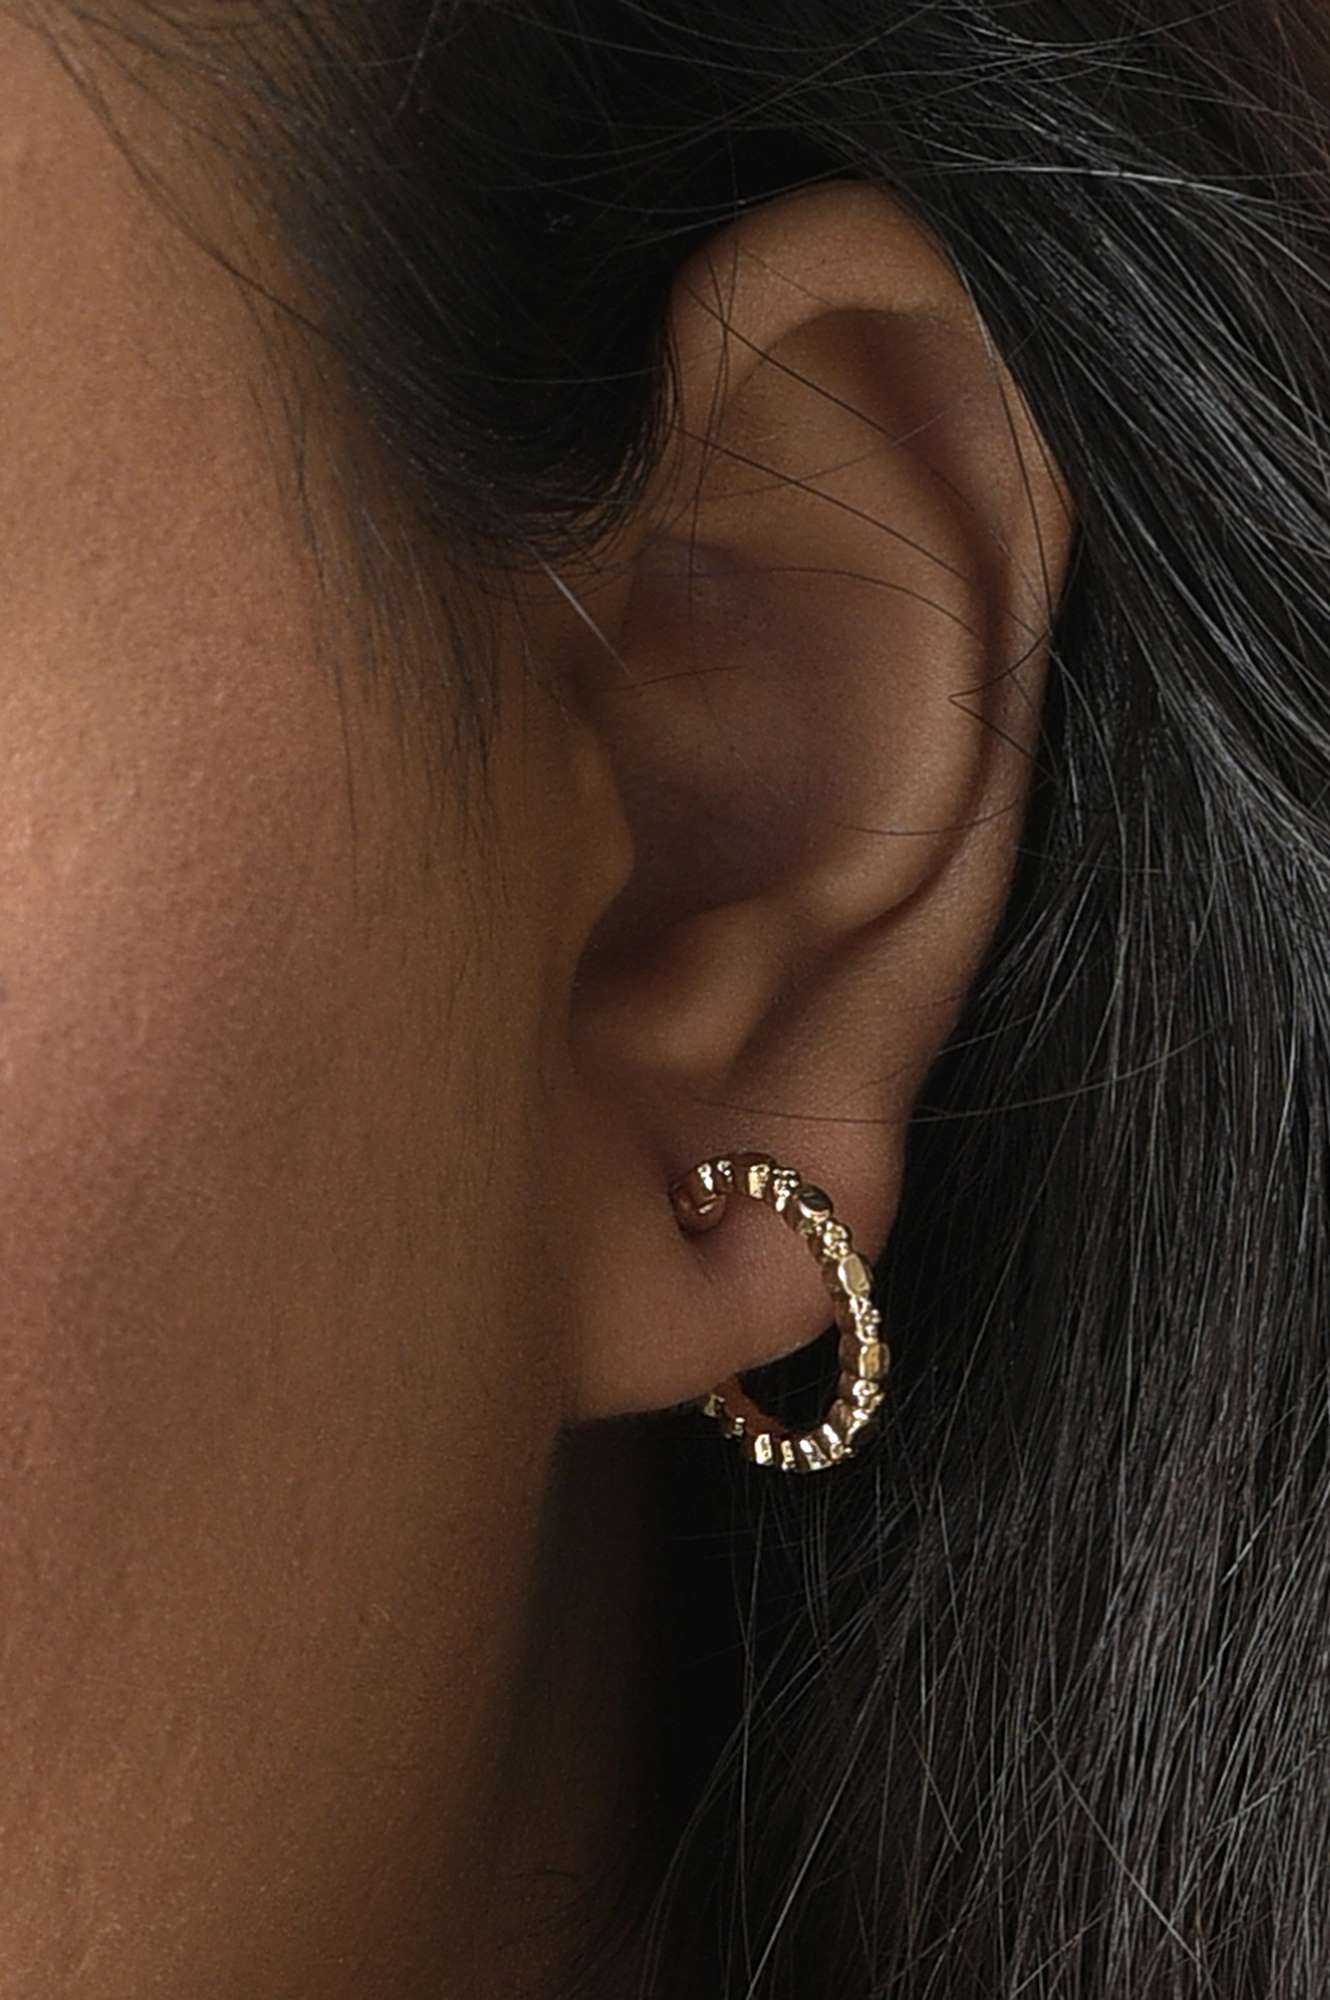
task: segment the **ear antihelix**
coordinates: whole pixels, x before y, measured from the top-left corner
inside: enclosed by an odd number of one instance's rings
[[[851,1458],[878,1422],[891,1355],[883,1335],[881,1311],[872,1300],[874,1277],[871,1267],[854,1246],[851,1229],[836,1216],[830,1196],[795,1169],[764,1153],[720,1154],[698,1163],[670,1184],[670,1197],[677,1222],[689,1234],[703,1234],[720,1225],[735,1195],[767,1206],[805,1243],[820,1267],[840,1333],[838,1388],[824,1419],[811,1430],[796,1432],[758,1406],[733,1374],[701,1400],[700,1407],[755,1465],[793,1473],[824,1471]]]

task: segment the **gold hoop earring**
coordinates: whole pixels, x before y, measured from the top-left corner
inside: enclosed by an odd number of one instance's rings
[[[709,1393],[699,1405],[755,1464],[789,1472],[819,1472],[852,1456],[875,1421],[885,1394],[883,1385],[890,1363],[890,1350],[882,1335],[882,1315],[871,1299],[874,1273],[854,1247],[850,1229],[836,1218],[830,1196],[766,1154],[744,1153],[708,1158],[671,1183],[669,1195],[680,1227],[694,1234],[710,1230],[723,1218],[731,1194],[740,1193],[768,1206],[810,1247],[834,1303],[834,1319],[841,1332],[839,1390],[820,1426],[799,1434],[761,1409],[745,1392],[736,1373]]]

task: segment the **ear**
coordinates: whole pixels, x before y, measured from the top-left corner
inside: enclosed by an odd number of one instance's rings
[[[591,1418],[674,1405],[815,1338],[830,1324],[829,1302],[813,1261],[756,1205],[734,1203],[718,1231],[685,1237],[668,1201],[669,1182],[701,1158],[722,1151],[767,1151],[825,1187],[869,1259],[883,1252],[897,1205],[911,1105],[954,1022],[1004,905],[1027,799],[1051,618],[1069,554],[1071,510],[1031,419],[946,257],[916,220],[883,191],[834,182],[751,210],[696,255],[677,281],[670,318],[676,394],[658,476],[630,523],[590,569],[557,580],[576,611],[557,642],[612,777],[613,810],[632,834],[628,877],[589,937],[567,996],[566,1060],[554,1115],[567,1172],[552,1191],[571,1293],[568,1415]]]

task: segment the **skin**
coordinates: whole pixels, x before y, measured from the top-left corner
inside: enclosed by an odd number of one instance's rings
[[[0,1993],[103,2000],[555,1995],[580,1931],[568,1901],[634,1840],[665,1842],[658,1684],[671,1659],[657,1579],[659,1465],[693,1418],[633,1425],[818,1334],[826,1320],[817,1275],[754,1214],[690,1242],[664,1199],[670,1176],[722,1146],[767,1146],[825,1180],[871,1253],[889,1238],[910,1108],[1000,913],[1014,857],[1043,671],[1040,557],[1055,592],[1071,535],[1065,502],[1017,405],[1029,490],[962,295],[923,235],[884,197],[836,187],[777,205],[682,275],[673,311],[687,397],[659,478],[613,544],[566,574],[607,642],[599,647],[550,576],[522,580],[496,621],[501,710],[486,840],[467,840],[381,691],[330,659],[317,579],[283,472],[272,362],[238,288],[153,205],[40,39],[0,24],[0,560],[6,615],[0,654],[0,1604]],[[724,269],[742,334],[719,403],[715,274]],[[693,433],[710,408],[740,459],[703,469]],[[869,415],[856,419],[759,358],[764,347]],[[784,479],[757,478],[742,460],[758,450]],[[927,447],[891,444],[925,415]]]

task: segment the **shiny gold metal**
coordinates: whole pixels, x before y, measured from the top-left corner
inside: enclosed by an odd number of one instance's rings
[[[837,1353],[840,1366],[836,1395],[822,1423],[800,1434],[760,1409],[733,1375],[701,1399],[700,1407],[754,1464],[788,1472],[819,1472],[850,1458],[878,1418],[891,1356],[882,1332],[882,1315],[871,1299],[873,1276],[869,1263],[854,1249],[851,1231],[835,1216],[831,1198],[819,1187],[764,1153],[719,1155],[698,1164],[671,1184],[670,1196],[679,1225],[693,1234],[711,1230],[723,1219],[730,1197],[739,1193],[772,1209],[807,1245],[821,1269],[841,1336]]]

